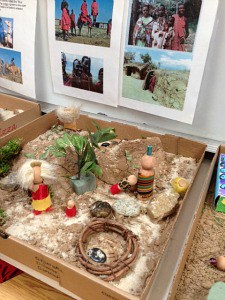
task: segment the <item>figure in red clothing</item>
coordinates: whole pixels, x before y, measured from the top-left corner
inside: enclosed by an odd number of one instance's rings
[[[83,0],[83,2],[81,6],[81,12],[78,19],[77,24],[77,25],[79,29],[79,36],[81,36],[81,30],[84,24],[86,24],[88,27],[88,33],[89,37],[91,37],[92,21],[90,15],[88,13],[88,9],[87,5],[86,0]]]
[[[63,32],[63,37],[64,41],[67,41],[68,39],[68,32],[71,25],[71,20],[69,15],[68,4],[66,4],[62,11],[61,28],[61,29]]]
[[[48,185],[43,180],[50,179],[55,180],[54,173],[54,167],[45,161],[41,160],[27,160],[21,167],[18,172],[18,182],[21,186],[23,188],[32,192],[32,203],[33,211],[35,215],[41,214],[43,212],[48,212],[52,210],[52,204],[49,190]]]
[[[66,211],[65,212],[67,217],[71,218],[72,217],[76,216],[76,211],[77,213],[75,203],[73,200],[69,200],[67,203]]]
[[[87,0],[83,0],[83,2],[81,6],[81,21],[85,23],[87,22],[88,12],[88,7],[86,1]]]
[[[98,2],[97,4],[96,0],[93,0],[92,4],[91,5],[91,14],[93,17],[93,25],[95,28],[96,24],[96,20],[98,15]]]
[[[174,37],[172,43],[172,50],[181,51],[185,51],[184,42],[185,44],[185,38],[186,40],[189,35],[189,32],[187,19],[185,16],[185,5],[183,4],[179,4],[178,7],[178,13],[174,15],[173,14],[174,22]]]
[[[103,77],[104,72],[103,68],[100,68],[98,74],[98,82],[95,84],[94,89],[95,92],[103,94],[103,81],[104,75]]]
[[[76,37],[76,26],[75,15],[73,10],[72,8],[70,16],[71,22],[70,28],[71,32],[71,35],[75,35]],[[74,30],[74,34],[73,32]]]
[[[73,65],[73,76],[72,85],[73,87],[86,90],[91,91],[94,89],[92,79],[92,75],[90,71],[91,65],[91,60],[89,57],[85,56],[83,56],[81,61],[77,59],[74,60]]]

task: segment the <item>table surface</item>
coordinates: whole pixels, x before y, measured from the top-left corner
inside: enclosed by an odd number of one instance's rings
[[[23,273],[5,282],[0,284],[0,289],[1,299],[14,300],[71,300],[72,298],[60,292],[46,284],[29,275],[25,273]]]

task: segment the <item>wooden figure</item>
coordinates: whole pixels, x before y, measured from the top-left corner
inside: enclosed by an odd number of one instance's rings
[[[66,211],[66,216],[70,218],[70,217],[74,217],[76,214],[76,209],[75,202],[73,200],[69,200],[67,203],[67,207],[65,213]]]
[[[60,122],[63,123],[64,127],[64,129],[69,129],[75,131],[77,130],[77,125],[76,123],[79,118],[80,114],[80,106],[76,106],[72,107],[64,108],[66,107],[60,107],[56,110],[56,114]]]
[[[110,192],[114,195],[126,190],[130,190],[131,187],[136,185],[137,181],[137,177],[135,175],[131,175],[125,178],[124,178],[117,183],[111,186],[110,188]]]
[[[138,174],[137,188],[138,196],[137,196],[139,200],[145,201],[149,200],[153,193],[153,189],[154,177],[155,173],[154,168],[156,164],[156,160],[155,159],[152,155],[152,146],[148,146],[147,149],[147,154],[144,155],[141,160],[141,167]]]
[[[55,179],[54,175],[54,169],[50,164],[45,161],[39,160],[27,160],[21,167],[18,172],[18,182],[21,186],[23,188],[32,192],[32,203],[33,211],[35,215],[41,214],[43,212],[48,212],[52,210],[52,204],[49,190],[48,185],[44,183],[44,180],[49,179]]]

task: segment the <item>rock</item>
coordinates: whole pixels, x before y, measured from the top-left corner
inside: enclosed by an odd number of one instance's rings
[[[19,187],[17,179],[17,173],[15,172],[13,172],[11,173],[0,181],[0,189],[5,190],[10,192],[15,191]]]
[[[178,204],[178,202],[179,194],[175,192],[171,191],[170,193],[166,192],[160,194],[154,197],[153,199],[147,207],[147,214],[151,217],[155,219],[161,220],[174,212]]]
[[[142,139],[127,141],[123,140],[122,142],[116,145],[111,145],[110,147],[106,147],[104,152],[98,149],[96,150],[96,154],[99,165],[101,168],[103,173],[101,179],[103,181],[111,185],[115,184],[121,179],[126,177],[132,174],[137,175],[138,170],[140,166],[140,162],[141,158],[145,153],[148,145],[153,145],[153,154],[158,162],[160,162],[160,166],[165,160],[165,153],[162,147],[160,139],[156,137],[153,138]],[[129,158],[126,157],[126,153],[129,154]]]
[[[218,282],[214,284],[211,288],[208,295],[207,300],[225,300],[225,283],[223,282]]]
[[[132,217],[138,216],[140,213],[141,208],[141,204],[136,200],[132,199],[118,199],[120,200],[116,200],[113,204],[113,208],[115,211],[117,213],[125,216]]]
[[[105,218],[111,215],[112,213],[112,208],[108,202],[98,201],[97,201],[93,203],[90,208],[90,212],[92,217],[103,218]]]

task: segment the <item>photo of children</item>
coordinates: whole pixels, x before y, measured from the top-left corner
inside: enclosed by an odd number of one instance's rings
[[[72,87],[89,91],[103,94],[104,84],[103,82],[104,76],[103,60],[101,59],[86,56],[76,55],[71,54],[62,52],[61,55],[62,68],[62,72],[63,82],[64,86]]]
[[[0,47],[13,48],[13,24],[14,22],[12,18],[10,18],[0,17]]]
[[[112,24],[113,0],[79,0],[75,1],[71,0],[55,0],[55,34],[56,40],[61,41],[99,46],[104,47],[110,47],[110,40]]]
[[[18,83],[22,84],[23,82],[22,78],[21,61],[21,53],[16,51],[0,48],[0,78],[2,78]]]
[[[166,51],[160,50],[135,49],[131,46],[127,46],[125,50],[123,74],[123,87],[122,96],[131,99],[182,111],[184,106],[185,97],[188,83],[192,59],[192,54],[185,52]]]
[[[182,1],[178,0],[133,0],[132,3],[130,21],[129,27],[128,44],[133,46],[153,48],[187,52],[192,52],[198,23],[202,0],[186,0]]]

